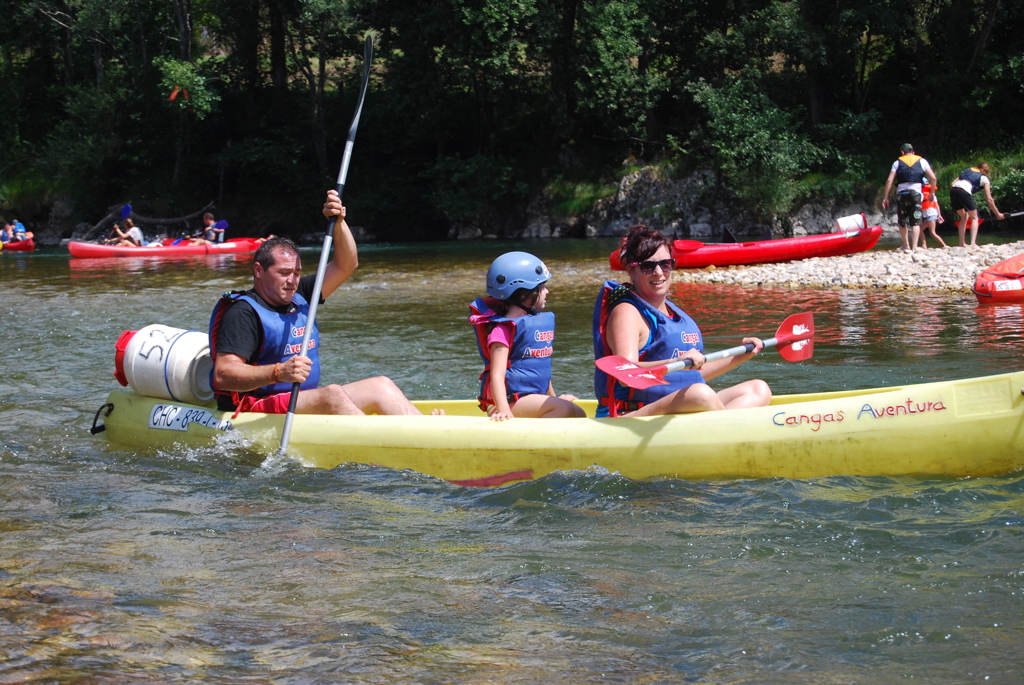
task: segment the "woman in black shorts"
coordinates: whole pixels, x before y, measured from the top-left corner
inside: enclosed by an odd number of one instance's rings
[[[978,211],[974,200],[973,195],[983,189],[988,206],[997,219],[1002,220],[1005,216],[997,208],[991,193],[990,168],[986,162],[981,162],[978,166],[965,169],[951,185],[950,194],[950,208],[958,214],[959,245],[973,247],[977,246],[976,239],[979,223]],[[965,245],[965,231],[968,219],[971,223],[970,243]]]

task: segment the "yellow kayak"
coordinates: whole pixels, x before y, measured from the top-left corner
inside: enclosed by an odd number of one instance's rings
[[[489,486],[537,478],[555,471],[600,467],[630,478],[728,479],[773,477],[806,478],[840,475],[990,476],[1008,473],[1024,466],[1024,371],[1000,375],[886,388],[779,396],[768,407],[648,418],[518,419],[495,423],[484,416],[472,400],[417,402],[421,410],[444,409],[446,416],[294,416],[288,453],[308,467],[331,468],[348,462],[415,471],[459,484]],[[199,405],[141,396],[129,389],[113,391],[94,422],[94,433],[104,429],[110,441],[135,448],[212,445],[226,436],[242,436],[255,449],[272,455],[279,446],[283,415],[243,414],[234,419],[211,404]],[[590,417],[594,413],[595,401],[582,401]]]

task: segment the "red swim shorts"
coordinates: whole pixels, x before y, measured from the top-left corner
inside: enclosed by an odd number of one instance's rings
[[[287,413],[291,395],[290,391],[263,397],[257,397],[249,395],[243,397],[240,402],[235,412],[235,416],[244,412],[249,412],[275,414],[283,414]]]

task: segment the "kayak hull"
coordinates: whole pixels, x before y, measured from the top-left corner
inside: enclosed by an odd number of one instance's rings
[[[184,244],[172,245],[174,239],[165,239],[161,246],[128,247],[75,241],[69,242],[67,246],[71,256],[75,258],[113,258],[136,257],[171,257],[250,253],[254,252],[264,240],[253,238],[237,238],[223,243],[205,244]]]
[[[465,485],[494,485],[537,478],[555,471],[600,467],[633,479],[657,478],[714,479],[782,477],[807,478],[841,475],[970,477],[1005,474],[1024,467],[1024,371],[1001,375],[899,387],[775,397],[769,407],[646,418],[524,419],[496,422],[485,417],[471,400],[419,402],[422,411],[444,408],[446,416],[294,416],[288,453],[308,467],[332,468],[346,462],[410,470]],[[284,416],[246,413],[234,418],[210,405],[203,407],[141,396],[128,388],[110,393],[104,430],[112,442],[132,447],[166,449],[175,445],[209,446],[230,436],[269,456],[278,448]],[[593,400],[580,403],[593,416]]]
[[[734,266],[793,261],[817,257],[830,257],[847,255],[869,250],[875,246],[883,233],[880,226],[854,230],[753,242],[708,244],[685,240],[674,240],[673,253],[677,268],[696,268]],[[611,267],[616,270],[622,270],[617,249],[609,257]],[[700,246],[693,250],[694,243]]]
[[[972,289],[980,303],[1013,303],[1024,302],[1024,252],[987,268],[978,274]]]
[[[25,240],[7,242],[3,244],[2,251],[10,252],[21,251],[19,252],[33,251],[37,248],[34,239],[30,238]]]

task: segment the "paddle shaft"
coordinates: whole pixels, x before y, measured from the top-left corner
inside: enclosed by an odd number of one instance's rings
[[[1022,216],[1024,216],[1024,211],[1018,211],[1020,212],[1008,213],[1003,213],[1003,220],[1007,219]],[[979,225],[988,219],[990,221],[995,219],[995,217],[978,217]],[[959,219],[955,222],[959,227]]]
[[[705,362],[715,361],[732,357],[752,352],[755,348],[754,343],[746,343],[735,347],[710,353],[705,356]],[[693,366],[693,360],[689,358],[669,363],[664,365],[665,373],[688,368]],[[775,337],[762,341],[765,349],[776,346],[779,342],[778,338]]]
[[[367,88],[373,52],[373,42],[371,36],[367,34],[364,45],[364,65],[362,81],[356,109],[349,130],[335,189],[340,200],[343,194],[352,152]],[[309,312],[299,354],[306,355],[316,315],[326,268],[330,255],[333,239],[333,234],[339,218],[335,217],[329,224],[325,235],[311,298]],[[280,451],[286,451],[288,444],[299,393],[300,383],[295,382],[292,386],[288,409],[281,434]]]
[[[692,367],[691,359],[682,359],[664,365],[642,366],[637,362],[615,355],[609,355],[595,360],[595,365],[602,371],[624,385],[641,390],[657,385],[669,384],[664,379],[665,375],[675,370]],[[780,355],[787,361],[794,362],[809,359],[813,353],[814,322],[812,313],[805,312],[789,316],[776,331],[775,337],[761,342],[766,347],[778,347]],[[709,353],[704,357],[708,361],[714,361],[754,351],[754,343],[745,343],[739,346],[718,352]]]

